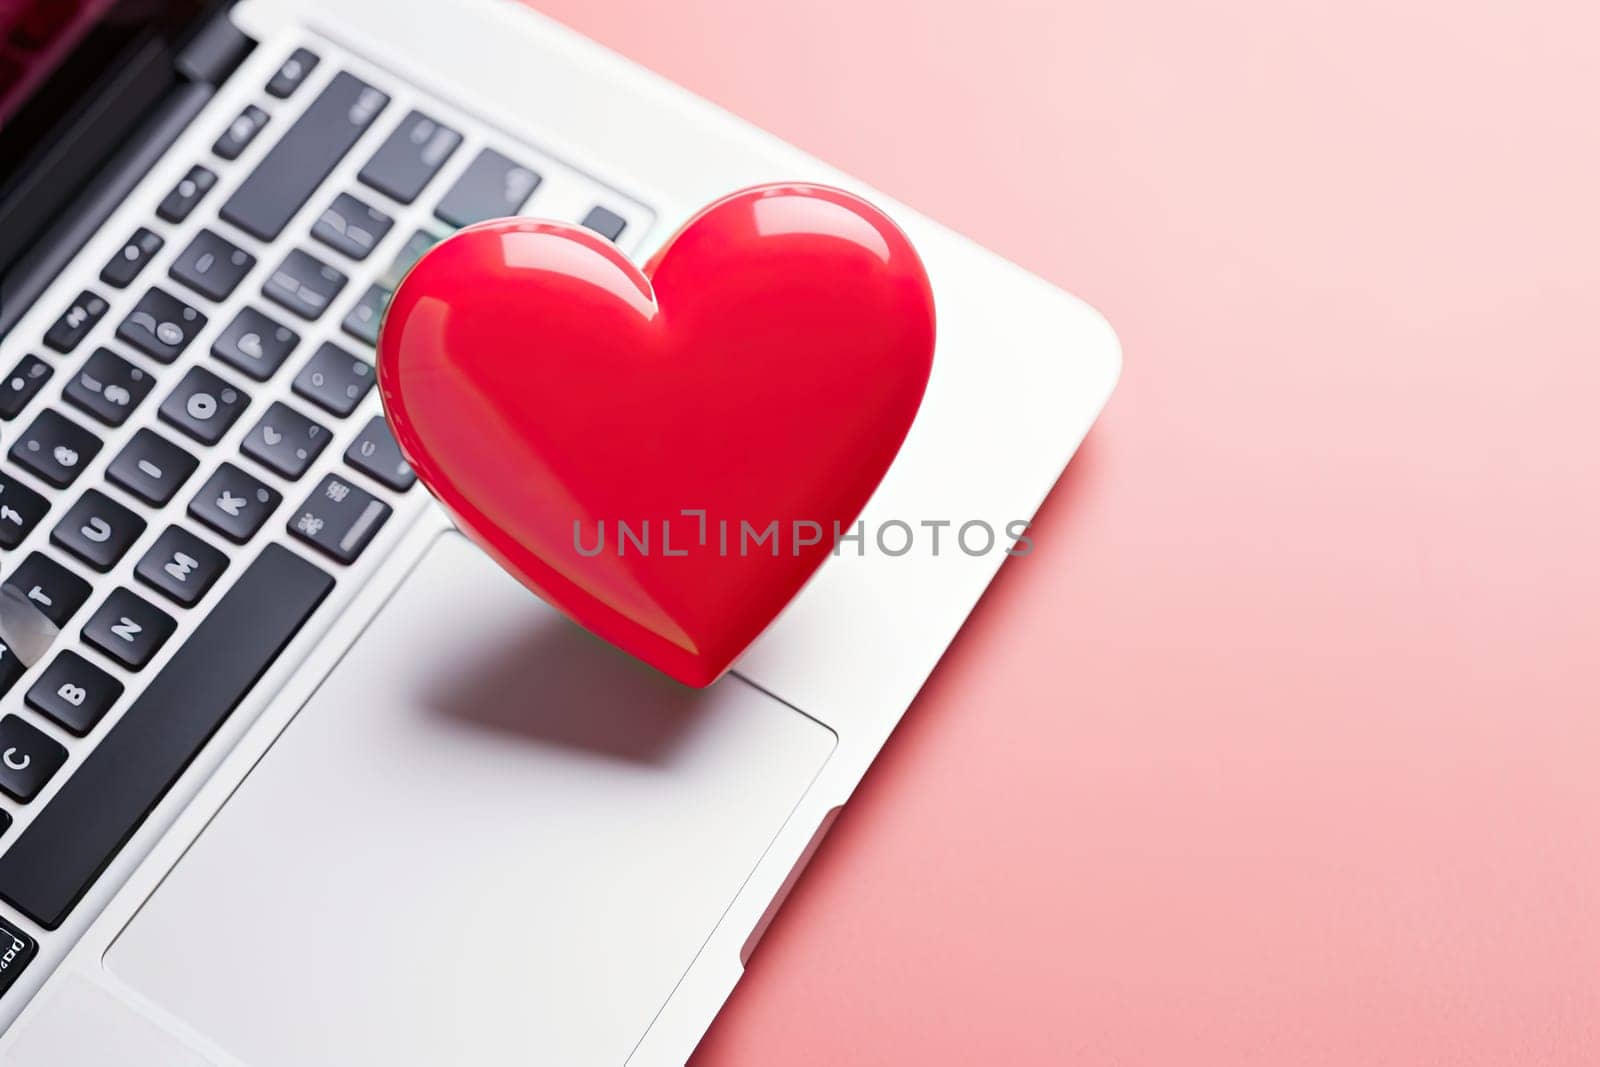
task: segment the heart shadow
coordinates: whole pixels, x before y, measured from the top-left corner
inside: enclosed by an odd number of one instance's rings
[[[644,765],[667,766],[695,731],[706,725],[716,686],[742,683],[726,678],[704,691],[686,687],[616,649],[551,611],[530,612],[526,625],[487,634],[469,658],[439,665],[422,699],[425,709],[475,727],[497,731],[516,742],[567,747],[595,756]]]

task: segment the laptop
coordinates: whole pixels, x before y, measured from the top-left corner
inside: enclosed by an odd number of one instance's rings
[[[684,1062],[734,986],[794,880],[987,586],[1109,396],[1121,365],[1115,334],[1091,308],[881,194],[510,0],[401,4],[387,0],[13,0],[0,6],[0,859],[0,1063],[28,1067],[98,1064],[668,1064]],[[698,208],[733,189],[777,179],[824,182],[863,193],[904,227],[924,258],[936,295],[940,338],[919,418],[862,518],[864,536],[838,550],[729,675],[702,691],[682,687],[587,635],[526,591],[451,526],[396,450],[373,386],[374,341],[387,298],[411,263],[460,225],[507,214],[552,217],[591,227],[640,262]]]

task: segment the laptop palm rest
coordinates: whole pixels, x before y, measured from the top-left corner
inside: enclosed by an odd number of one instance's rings
[[[834,746],[833,732],[733,676],[699,692],[682,688],[579,631],[533,597],[458,534],[443,534],[111,947],[105,964],[116,977],[233,1056],[252,1064],[447,1063],[624,1063]]]

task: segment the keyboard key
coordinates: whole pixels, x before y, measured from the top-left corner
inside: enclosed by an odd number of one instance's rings
[[[382,416],[373,416],[345,452],[344,459],[348,464],[394,490],[405,491],[416,481],[416,476],[402,454]]]
[[[59,353],[69,353],[98,322],[108,309],[109,305],[104,299],[90,291],[83,291],[46,332],[43,343]]]
[[[243,544],[255,534],[281,501],[282,496],[233,464],[223,462],[189,505],[188,512],[192,517],[231,540]]]
[[[404,204],[412,203],[423,188],[461,143],[461,135],[420,112],[410,111],[384,142],[359,174],[359,180]]]
[[[168,615],[125,587],[117,587],[83,627],[83,640],[124,666],[134,670],[142,669],[156,654],[176,629],[176,622]]]
[[[85,492],[72,506],[51,533],[51,541],[100,572],[106,572],[122,557],[145,530],[146,524],[142,518],[97,490],[92,489]]]
[[[0,473],[0,549],[14,549],[48,512],[50,505],[48,499],[16,481],[7,474]]]
[[[7,944],[2,938],[9,937],[15,928],[10,926],[4,919],[0,917],[0,948]],[[4,969],[0,969],[0,993],[3,993],[15,976]],[[12,820],[10,814],[0,809],[0,837],[10,827]],[[15,945],[11,949],[15,951]],[[13,959],[13,965],[17,962]]]
[[[216,182],[216,174],[202,165],[194,165],[168,194],[157,208],[157,215],[165,221],[176,224],[184,221]]]
[[[7,693],[26,674],[27,667],[9,645],[4,641],[0,639],[0,695]]]
[[[290,533],[339,562],[347,564],[353,562],[371,541],[391,513],[390,507],[372,495],[335,475],[327,475],[288,523]]]
[[[319,63],[320,59],[316,54],[304,48],[297,48],[283,64],[268,82],[266,90],[269,95],[281,99],[288,98],[304,81]]]
[[[10,455],[12,460],[57,488],[65,488],[73,482],[86,464],[92,460],[101,448],[100,439],[53,410],[47,408],[41,411],[30,426],[11,448]]]
[[[542,180],[538,174],[516,163],[494,149],[483,149],[457,180],[435,209],[434,215],[451,226],[461,227],[489,219],[516,215]]]
[[[313,226],[311,233],[313,238],[355,260],[364,260],[393,227],[393,218],[348,193],[339,195]]]
[[[423,230],[418,230],[409,237],[387,269],[378,279],[378,285],[391,292],[399,286],[400,282],[421,256],[443,238]]]
[[[0,949],[6,962],[0,969],[0,996],[13,984],[37,954],[37,944],[34,939],[7,920],[0,916]],[[0,811],[0,833],[10,825],[10,817]]]
[[[254,308],[243,307],[213,344],[212,353],[227,364],[259,381],[264,381],[276,371],[300,340],[296,332],[280,324]]]
[[[42,553],[31,552],[4,583],[36,608],[57,627],[64,626],[88,598],[91,588],[89,583]]]
[[[167,504],[198,466],[198,460],[151,430],[141,428],[111,463],[106,472],[108,480],[150,505],[158,507]]]
[[[269,117],[267,113],[255,105],[247,105],[219,137],[213,146],[213,152],[222,159],[230,161],[236,159],[253,141],[268,121]]]
[[[626,225],[626,219],[603,207],[597,206],[589,211],[580,224],[594,231],[614,242],[622,233]]]
[[[0,857],[0,898],[46,929],[56,929],[201,749],[306,622],[335,584],[328,575],[286,548],[269,544],[200,623],[187,640],[26,829]]]
[[[379,286],[372,285],[342,321],[342,328],[345,333],[371,346],[376,347],[383,313],[392,294]]]
[[[135,573],[137,578],[156,589],[180,605],[187,607],[197,604],[226,568],[228,560],[225,555],[190,532],[178,526],[171,526],[158,539],[138,564]]]
[[[124,288],[134,280],[153,256],[164,246],[163,238],[142,226],[104,267],[100,275],[101,281],[118,289]]]
[[[336,269],[323,263],[307,253],[297,249],[291,251],[268,279],[263,288],[264,295],[299,316],[308,320],[315,320],[338,295],[347,282],[346,276]]]
[[[62,650],[24,696],[28,705],[78,737],[86,736],[111,708],[124,690],[123,684],[73,650]]]
[[[172,363],[207,322],[206,316],[160,288],[151,288],[117,329],[117,337],[143,353],[163,363]]]
[[[214,301],[226,300],[256,263],[254,256],[209,230],[202,229],[172,264],[169,273],[172,278]]]
[[[325,341],[294,380],[291,388],[297,394],[339,417],[349,415],[374,384],[374,374],[371,364]]]
[[[263,242],[276,240],[290,220],[322,183],[389,101],[387,96],[343,71],[336,76],[266,155],[222,207],[220,217]]]
[[[0,385],[0,419],[10,420],[15,418],[37,394],[53,373],[49,364],[30,354],[22,357]]]
[[[247,436],[241,445],[243,453],[286,478],[295,479],[301,477],[326,446],[331,437],[327,429],[284,404],[275,402]]]
[[[216,375],[202,367],[190,367],[171,394],[164,400],[159,410],[160,418],[204,444],[215,444],[234,423],[249,403],[249,397]]]
[[[27,802],[34,798],[66,761],[67,753],[65,748],[16,715],[6,715],[0,722],[0,790],[18,801]]]
[[[74,406],[109,426],[120,426],[132,411],[149,394],[154,384],[153,376],[107,349],[98,348],[68,383],[63,392],[64,397]]]

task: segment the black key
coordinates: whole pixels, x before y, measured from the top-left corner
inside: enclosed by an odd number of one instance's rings
[[[124,288],[134,280],[153,256],[163,247],[163,239],[148,229],[140,227],[119,252],[115,254],[102,270],[100,280],[116,288]]]
[[[53,373],[52,368],[42,360],[30,354],[22,357],[0,385],[0,419],[10,420],[15,418],[37,394]]]
[[[254,256],[209,230],[202,229],[176,259],[169,270],[170,277],[217,302],[226,299],[257,262]]]
[[[247,105],[219,137],[213,146],[214,154],[225,160],[234,160],[248,147],[266,124],[269,117],[267,113],[255,105]]]
[[[85,492],[72,506],[50,534],[52,542],[101,572],[106,572],[121,558],[144,531],[146,524],[142,518],[97,490],[92,489]]]
[[[0,858],[0,897],[48,930],[58,927],[200,750],[304,624],[335,584],[325,573],[282,546],[268,545],[201,623],[185,643],[24,832]]]
[[[120,426],[136,406],[149,394],[154,384],[153,376],[107,349],[98,347],[64,389],[64,397],[76,407],[109,426]]]
[[[198,461],[182,449],[150,430],[141,428],[111,463],[106,472],[108,480],[150,505],[159,507],[169,502],[198,465]]]
[[[216,174],[203,166],[195,164],[168,194],[157,208],[157,215],[165,221],[176,224],[184,221],[216,182]]]
[[[516,163],[496,150],[486,148],[480,152],[436,207],[434,215],[451,226],[459,227],[494,218],[516,215],[542,180],[538,174]]]
[[[420,112],[410,111],[379,148],[359,174],[359,180],[402,203],[410,204],[462,141],[461,135]]]
[[[88,598],[91,588],[88,582],[41,553],[32,551],[4,583],[36,608],[58,627],[64,626]]]
[[[443,238],[423,230],[418,230],[409,237],[387,269],[379,278],[377,284],[383,288],[392,292],[421,256]]]
[[[18,801],[27,802],[34,798],[65,762],[67,755],[65,748],[16,715],[6,715],[0,722],[0,790]]]
[[[195,366],[188,369],[178,385],[160,406],[159,413],[162,420],[176,427],[202,443],[215,444],[233,424],[249,403],[249,397],[216,375],[202,367]]]
[[[4,993],[20,976],[37,953],[37,944],[30,936],[0,916],[0,964],[0,995]],[[0,833],[10,825],[10,817],[0,811]]]
[[[281,99],[288,98],[304,81],[321,60],[316,54],[304,48],[297,48],[283,64],[268,82],[266,90],[269,95]]]
[[[213,344],[213,355],[258,381],[264,381],[274,373],[301,339],[296,332],[276,322],[255,308],[243,307]]]
[[[373,369],[369,363],[344,351],[331,343],[324,342],[293,381],[292,388],[295,393],[340,417],[348,415],[372,387],[374,378]]]
[[[6,693],[25,675],[27,667],[4,641],[0,639],[0,696]]]
[[[73,482],[86,464],[91,461],[101,448],[100,439],[52,409],[41,410],[33,422],[10,450],[11,459],[57,488],[65,488]]]
[[[342,321],[342,328],[345,333],[371,346],[376,347],[383,313],[392,294],[379,286],[372,285]]]
[[[63,650],[26,693],[25,700],[28,705],[78,737],[86,736],[111,708],[125,689],[120,682],[76,652]]]
[[[297,211],[304,205],[387,103],[389,98],[346,72],[339,73],[259,163],[221,209],[221,218],[262,241],[274,241]]]
[[[48,512],[50,504],[46,498],[14,480],[7,474],[0,472],[0,548],[9,549],[15,548]]]
[[[247,542],[257,531],[281,501],[281,495],[234,465],[223,462],[190,504],[188,510],[190,515],[212,529],[240,544]]]
[[[291,251],[263,285],[263,292],[268,298],[307,320],[315,320],[337,296],[348,280],[342,272],[321,262],[309,254],[297,249]]]
[[[392,217],[349,194],[340,194],[318,220],[311,230],[313,238],[355,260],[364,260],[389,231],[394,223]]]
[[[135,573],[138,578],[183,606],[189,607],[199,602],[227,566],[228,561],[225,555],[190,532],[178,526],[171,526],[159,538],[137,565]]]
[[[370,476],[391,489],[405,492],[417,479],[410,465],[406,462],[383,417],[373,416],[344,454],[345,461],[356,469]]]
[[[580,224],[598,233],[614,242],[625,229],[626,220],[612,211],[598,205],[589,211]]]
[[[117,337],[159,362],[170,363],[177,358],[206,323],[206,316],[163,290],[151,288],[117,329]]]
[[[176,629],[176,622],[167,614],[126,588],[118,586],[84,625],[82,636],[84,640],[124,666],[134,670],[142,669],[156,654]]]
[[[291,534],[339,562],[347,564],[353,562],[374,537],[391,513],[390,507],[372,495],[336,475],[326,475],[288,524]]]
[[[247,436],[241,446],[244,453],[285,478],[297,479],[305,472],[326,446],[331,436],[327,429],[284,404],[275,402]]]
[[[90,291],[83,291],[46,332],[43,343],[60,354],[70,352],[104,315],[109,306],[104,299]]]

